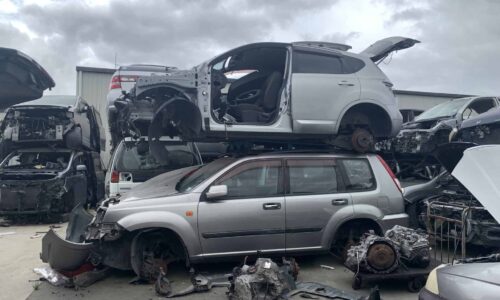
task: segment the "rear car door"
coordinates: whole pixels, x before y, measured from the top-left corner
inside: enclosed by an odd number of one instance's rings
[[[286,160],[286,172],[288,180],[285,199],[286,203],[286,251],[293,251],[316,250],[321,248],[323,238],[327,238],[324,234],[332,217],[338,218],[338,223],[354,214],[350,194],[343,191],[342,177],[338,169],[337,160],[332,157],[328,158],[292,158]]]
[[[226,185],[228,191],[227,196],[215,199],[201,199],[198,208],[198,230],[204,256],[234,255],[251,254],[258,251],[267,252],[283,252],[285,247],[285,207],[282,182],[283,174],[282,163],[280,159],[259,159],[240,164],[231,169],[215,181],[212,185]]]
[[[302,48],[294,48],[292,56],[291,106],[293,122],[293,131],[297,133],[331,134],[335,133],[336,125],[342,111],[348,104],[359,99],[361,90],[359,81],[355,72],[365,66],[363,61],[333,52],[306,50]]]

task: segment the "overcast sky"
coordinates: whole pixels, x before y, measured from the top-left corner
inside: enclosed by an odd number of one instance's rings
[[[145,63],[170,65],[182,68],[191,67],[213,56],[242,44],[265,41],[279,41],[318,40],[350,44],[355,52],[361,51],[375,41],[388,36],[403,36],[419,39],[421,43],[395,54],[380,65],[398,89],[455,93],[500,95],[500,1],[490,0],[434,0],[405,1],[379,0],[258,0],[154,1],[150,0],[120,1],[0,0],[0,46],[16,48],[36,59],[57,81],[53,94],[74,94],[76,83],[75,65],[98,67],[114,67],[116,53],[118,64]]]

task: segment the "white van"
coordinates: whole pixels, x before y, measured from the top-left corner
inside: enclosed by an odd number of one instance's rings
[[[191,166],[201,164],[202,160],[198,149],[194,143],[181,141],[177,139],[161,138],[158,146],[155,145],[155,149],[150,150],[146,136],[139,139],[126,138],[119,143],[112,155],[106,176],[106,197],[115,196],[126,192],[136,185],[148,180],[160,174],[177,169]]]

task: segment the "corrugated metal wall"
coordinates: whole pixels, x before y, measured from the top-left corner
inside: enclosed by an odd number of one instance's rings
[[[106,167],[110,156],[110,144],[111,138],[109,132],[107,116],[107,101],[106,97],[108,92],[109,84],[114,70],[110,69],[94,69],[97,71],[92,71],[92,68],[85,68],[77,67],[77,89],[76,94],[84,98],[87,102],[95,107],[99,111],[104,128],[105,126],[106,138],[106,150],[101,152],[101,156]]]

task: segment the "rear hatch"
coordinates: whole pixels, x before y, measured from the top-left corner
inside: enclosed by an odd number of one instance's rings
[[[0,47],[0,110],[3,110],[15,104],[39,98],[43,95],[43,91],[54,87],[55,83],[48,73],[33,59],[20,51],[13,49]]]
[[[414,39],[403,37],[399,37],[389,37],[378,41],[371,45],[367,48],[358,54],[360,54],[368,57],[374,62],[378,62],[382,60],[390,54],[391,52],[406,49],[411,47],[420,41]]]

